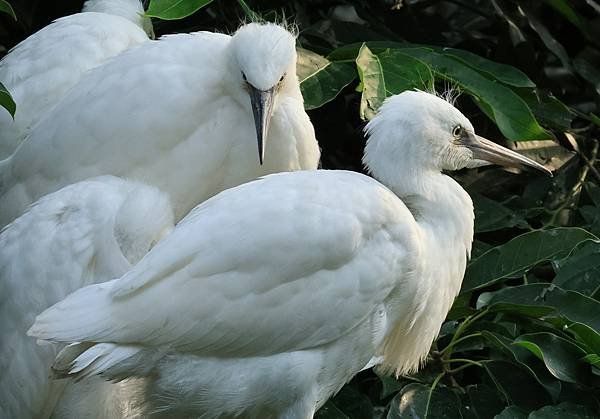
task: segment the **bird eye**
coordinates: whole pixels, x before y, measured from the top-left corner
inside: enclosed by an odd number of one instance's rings
[[[462,128],[460,125],[456,125],[453,129],[452,131],[452,135],[456,138],[460,138],[462,132]]]
[[[244,72],[241,72],[243,80],[246,81],[247,81],[247,78]]]
[[[284,73],[279,80],[279,82],[282,82],[284,79],[286,74]]]

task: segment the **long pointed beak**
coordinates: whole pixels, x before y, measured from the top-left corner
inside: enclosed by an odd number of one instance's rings
[[[461,138],[461,142],[473,152],[473,159],[480,160],[507,167],[521,167],[525,166],[530,167],[542,172],[551,177],[553,176],[552,172],[540,164],[518,153],[465,130]]]
[[[258,145],[259,161],[262,166],[264,159],[265,145],[273,109],[274,99],[276,91],[276,87],[266,90],[260,90],[249,84],[249,91],[254,119]]]

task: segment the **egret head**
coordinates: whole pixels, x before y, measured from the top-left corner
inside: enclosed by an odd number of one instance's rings
[[[125,18],[136,24],[146,32],[151,39],[154,39],[154,33],[152,23],[150,19],[144,15],[144,6],[140,0],[86,0],[82,10],[84,12],[95,12],[111,14]]]
[[[241,27],[232,37],[232,50],[236,72],[236,76],[249,97],[255,124],[258,144],[259,158],[260,163],[263,163],[265,145],[271,117],[276,106],[278,93],[294,88],[298,83],[295,70],[296,62],[295,36],[283,27],[275,24],[265,24],[251,23]]]
[[[445,170],[456,170],[467,167],[474,167],[484,164],[498,164],[511,167],[520,166],[529,166],[550,175],[551,172],[538,163],[475,134],[472,124],[459,110],[445,100],[432,94],[419,91],[407,91],[386,100],[378,113],[366,127],[366,131],[370,137],[365,150],[364,162],[378,177],[379,165],[384,172],[393,170],[392,165],[397,169],[399,162],[415,174],[426,170],[440,171]]]

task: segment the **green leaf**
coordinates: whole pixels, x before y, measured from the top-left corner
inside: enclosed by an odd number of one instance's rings
[[[246,16],[250,20],[255,22],[260,20],[260,16],[249,7],[247,3],[243,0],[238,0],[238,4],[240,5]]]
[[[511,89],[501,84],[490,80],[458,59],[438,53],[426,48],[402,48],[401,51],[430,65],[438,75],[449,81],[458,85],[473,96],[477,101],[490,108],[491,115],[501,131],[507,138],[516,141],[524,140],[545,139],[551,138],[550,134],[539,125],[526,103]]]
[[[378,57],[372,53],[366,44],[363,44],[356,59],[356,64],[361,84],[360,86],[362,93],[360,107],[360,117],[364,120],[369,120],[374,116],[386,97],[386,90],[382,67]]]
[[[455,58],[474,69],[486,74],[499,81],[505,84],[517,87],[535,87],[535,83],[528,78],[527,75],[516,68],[509,65],[498,63],[464,50],[449,48],[443,48],[440,52],[447,56]]]
[[[353,81],[356,77],[356,72],[353,65],[349,63],[337,62],[332,62],[316,53],[304,49],[298,48],[297,72],[304,101],[304,105],[305,109],[315,109],[334,99],[341,91],[345,87]]]
[[[520,4],[520,8],[525,16],[528,20],[530,26],[538,35],[548,50],[552,52],[561,62],[564,67],[571,70],[571,66],[570,59],[566,50],[563,45],[558,42],[551,32],[542,22],[538,17],[533,6],[527,3],[522,4]]]
[[[391,401],[387,419],[411,419],[415,418],[424,419],[451,419],[460,418],[460,407],[456,396],[450,389],[440,386],[436,386],[433,390],[430,386],[414,383],[405,386],[399,394]]]
[[[499,334],[488,331],[482,331],[482,337],[491,345],[500,350],[508,359],[508,361],[513,362],[520,366],[523,372],[526,372],[551,395],[553,399],[557,399],[561,391],[561,383],[554,378],[541,363],[530,354],[526,349],[513,345],[513,340]],[[498,357],[492,356],[492,360]]]
[[[517,227],[527,229],[529,226],[525,219],[507,207],[498,202],[494,201],[479,194],[474,194],[472,197],[474,206],[475,218],[475,232],[477,233],[493,231],[505,228]]]
[[[175,20],[184,18],[192,14],[213,1],[211,0],[150,0],[149,6],[145,14],[148,17],[158,18],[164,20]]]
[[[316,413],[314,416],[314,419],[351,419],[343,412],[330,400],[328,400]]]
[[[0,0],[0,12],[3,12],[9,14],[16,22],[17,18],[13,8],[12,7],[6,0]]]
[[[369,398],[363,393],[351,386],[345,386],[340,391],[332,400],[339,410],[343,412],[349,419],[360,419],[373,417],[373,407]]]
[[[598,419],[597,413],[594,412],[588,407],[571,403],[562,403],[555,406],[546,406],[529,414],[528,419]]]
[[[551,95],[542,93],[535,90],[527,89],[518,89],[517,92],[521,98],[525,101],[538,120],[545,125],[560,130],[568,130],[575,115],[571,112],[569,108],[560,101]]]
[[[464,278],[461,292],[464,293],[490,285],[500,281],[505,278],[519,276],[524,272],[542,262],[563,258],[584,241],[597,240],[595,236],[580,228],[565,228],[547,230],[533,231],[516,237],[507,243],[493,248],[480,256],[469,264]]]
[[[491,298],[486,301],[485,305],[494,306],[495,304],[504,303],[527,306],[539,306],[553,308],[553,312],[542,315],[545,320],[553,319],[560,323],[568,326],[571,322],[576,322],[584,324],[596,331],[600,331],[600,302],[576,292],[563,290],[558,287],[544,283],[536,283],[527,285],[508,287],[493,293]],[[564,322],[565,318],[570,322]]]
[[[499,414],[494,417],[494,419],[527,419],[528,414],[526,409],[513,405],[506,408]]]
[[[392,376],[383,375],[379,377],[382,384],[382,389],[380,399],[384,399],[389,396],[401,390],[404,385],[403,383],[399,382],[396,378]]]
[[[574,290],[588,296],[593,296],[600,291],[600,245],[594,242],[590,242],[579,249],[563,261],[556,269],[556,275],[553,281],[554,284],[566,290]]]
[[[569,332],[575,337],[579,344],[585,348],[589,353],[600,354],[600,334],[591,327],[585,324],[577,322],[565,325],[565,331]]]
[[[485,369],[502,395],[509,404],[513,404],[525,408],[534,409],[545,405],[551,403],[551,399],[544,389],[530,374],[525,371],[517,364],[501,360],[493,360],[484,364]]]
[[[408,90],[420,89],[421,90],[431,90],[433,85],[433,72],[425,63],[401,52],[396,50],[385,50],[377,55],[382,68],[386,91],[386,96],[390,96]]]
[[[522,335],[513,342],[527,349],[542,360],[552,375],[563,381],[574,383],[579,383],[588,382],[587,378],[588,372],[583,364],[578,361],[586,354],[576,345],[565,339],[550,333],[534,333]]]
[[[582,19],[566,0],[546,0],[544,1],[561,14],[570,22],[575,26],[581,30],[584,30],[584,23]]]
[[[474,413],[476,417],[481,419],[486,418],[491,418],[503,410],[505,404],[502,399],[498,397],[498,393],[496,389],[488,385],[482,384],[477,385],[471,385],[467,387],[468,404],[469,410]]]
[[[582,358],[585,362],[586,362],[596,367],[600,367],[600,355],[594,354],[589,354]]]
[[[10,113],[13,119],[16,111],[16,105],[12,97],[8,91],[2,83],[0,83],[0,105]]]

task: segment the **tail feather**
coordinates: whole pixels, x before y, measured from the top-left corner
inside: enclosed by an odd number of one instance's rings
[[[119,364],[134,356],[140,352],[143,348],[132,345],[118,345],[110,343],[101,343],[97,344],[83,343],[74,343],[64,348],[57,356],[52,368],[57,377],[70,377],[79,380],[96,375],[101,375],[110,380],[115,379],[111,374],[111,369],[116,369]]]
[[[115,280],[104,283],[86,286],[76,291],[63,300],[47,309],[37,316],[35,321],[26,334],[42,340],[67,343],[71,342],[100,341],[108,335],[111,329],[110,311],[107,307],[111,301],[109,290]]]

